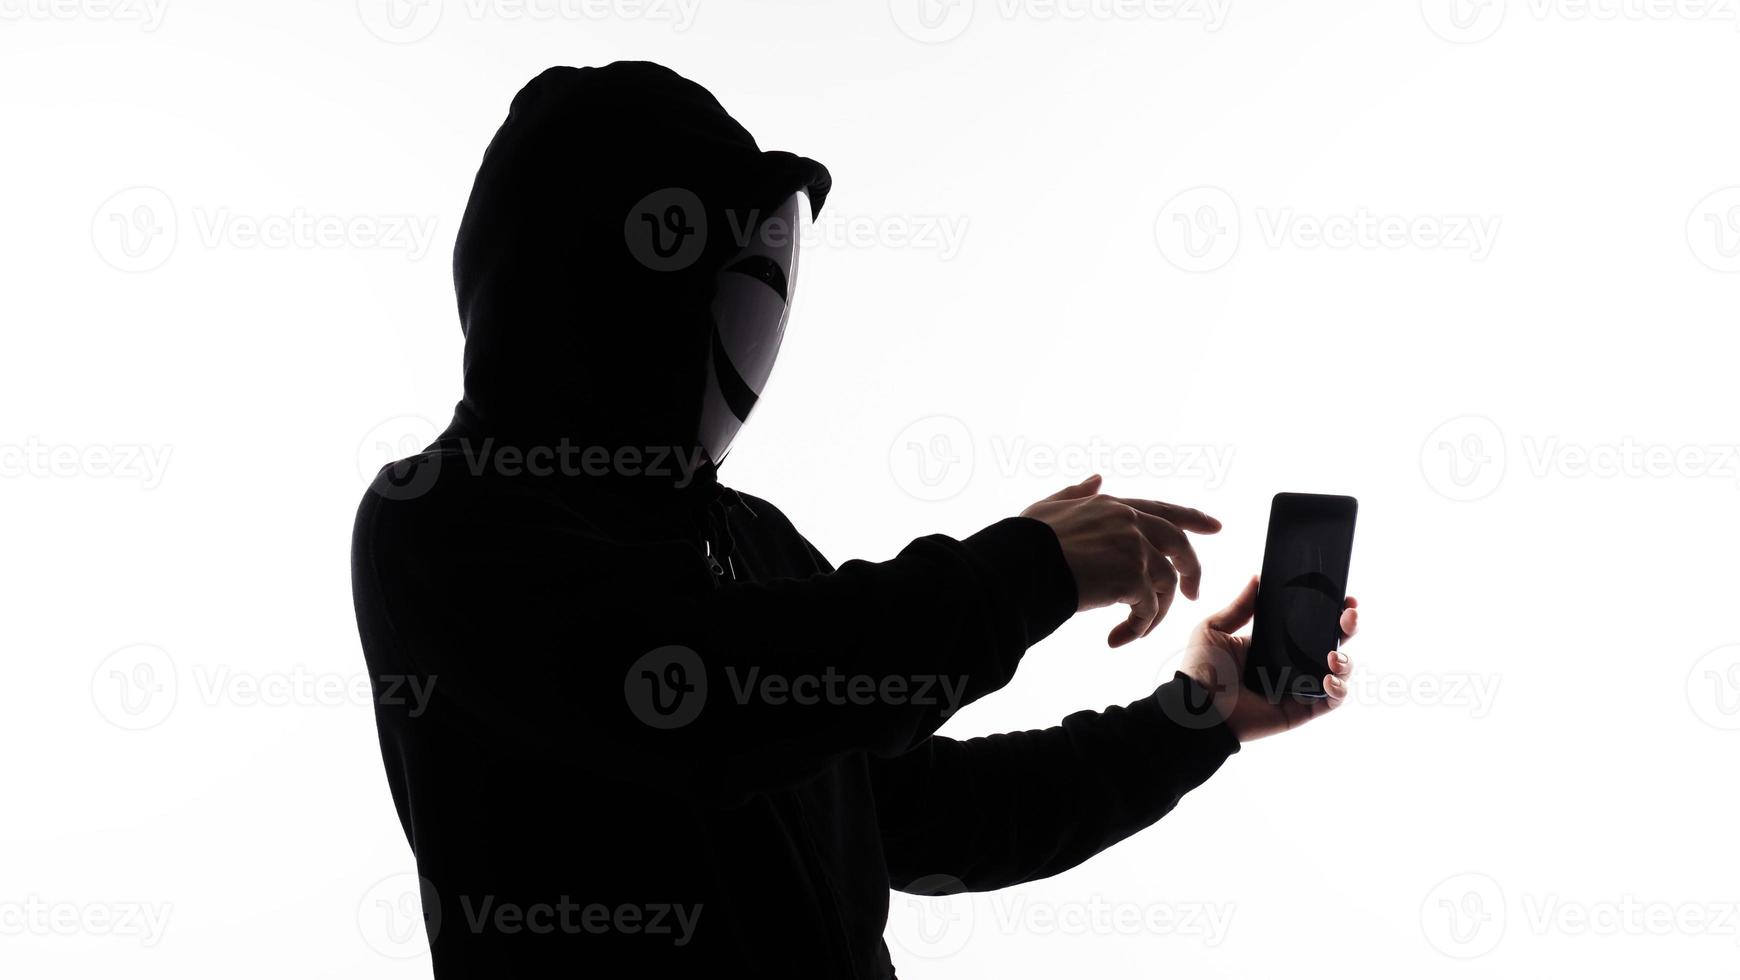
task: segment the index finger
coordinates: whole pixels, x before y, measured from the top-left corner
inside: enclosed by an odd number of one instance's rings
[[[1178,575],[1181,590],[1187,598],[1194,600],[1198,597],[1202,566],[1189,540],[1183,531],[1171,522],[1138,512],[1138,518],[1143,534],[1158,551],[1171,562]]]
[[[1161,518],[1182,529],[1200,533],[1216,533],[1223,527],[1219,520],[1196,509],[1161,501],[1133,498],[1111,497],[1113,499],[1142,513]]]

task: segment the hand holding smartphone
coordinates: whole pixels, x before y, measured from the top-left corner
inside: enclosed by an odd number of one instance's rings
[[[1341,613],[1344,607],[1358,501],[1351,496],[1279,493],[1273,498],[1250,645],[1243,679],[1245,687],[1277,702],[1285,695],[1310,698],[1325,698],[1321,680],[1328,671],[1327,654],[1339,648]]]

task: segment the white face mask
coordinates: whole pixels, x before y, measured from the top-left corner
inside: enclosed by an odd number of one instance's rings
[[[755,228],[746,243],[719,272],[710,309],[712,326],[699,433],[701,445],[715,465],[722,462],[733,441],[764,390],[783,338],[798,271],[799,241],[808,230],[811,216],[807,192],[797,191]]]

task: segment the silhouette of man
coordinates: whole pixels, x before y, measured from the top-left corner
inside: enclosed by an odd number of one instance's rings
[[[619,63],[600,68],[551,68],[523,87],[484,155],[454,250],[454,277],[465,341],[464,394],[450,427],[426,452],[383,469],[356,517],[351,570],[360,634],[376,688],[378,728],[392,796],[417,861],[434,969],[438,978],[584,976],[893,977],[882,936],[891,888],[926,894],[999,888],[1060,873],[1158,820],[1248,739],[1282,729],[1340,702],[1347,660],[1333,658],[1328,701],[1273,704],[1235,694],[1243,639],[1232,635],[1250,617],[1256,582],[1196,631],[1182,673],[1131,705],[1071,714],[1056,727],[959,741],[932,734],[955,709],[1007,684],[1026,650],[1080,609],[1128,604],[1108,642],[1121,646],[1151,631],[1178,592],[1194,600],[1201,571],[1186,532],[1215,532],[1217,521],[1185,506],[1102,495],[1094,477],[959,541],[938,534],[913,541],[889,561],[830,565],[772,504],[721,486],[716,469],[766,383],[785,325],[804,225],[824,204],[831,178],[816,161],[761,149],[705,89],[655,64]]]

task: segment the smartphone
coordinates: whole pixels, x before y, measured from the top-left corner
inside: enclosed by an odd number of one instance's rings
[[[1284,695],[1323,698],[1322,678],[1328,671],[1327,654],[1340,646],[1339,618],[1344,605],[1357,510],[1355,497],[1283,492],[1273,496],[1250,647],[1243,679],[1245,687],[1277,701]]]

